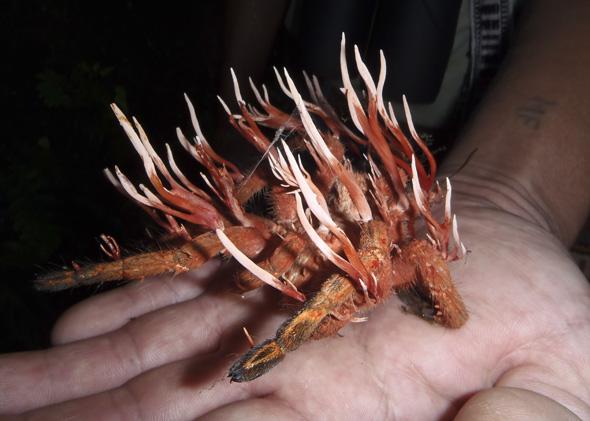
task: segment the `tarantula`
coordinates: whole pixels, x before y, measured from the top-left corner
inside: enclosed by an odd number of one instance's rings
[[[436,180],[436,160],[414,127],[406,99],[403,104],[410,136],[406,136],[397,121],[391,103],[385,105],[382,93],[386,72],[385,57],[380,53],[381,70],[376,85],[355,45],[354,52],[357,69],[366,89],[364,107],[352,84],[347,66],[345,40],[343,35],[340,54],[343,89],[354,129],[348,127],[328,103],[315,76],[310,78],[304,73],[311,100],[304,100],[287,71],[282,75],[274,68],[280,88],[295,104],[296,113],[287,113],[272,105],[266,87],[262,84],[262,92],[249,80],[260,108],[247,104],[242,98],[235,73],[231,71],[239,113],[235,115],[219,97],[231,123],[262,155],[266,162],[246,177],[239,168],[216,153],[203,135],[192,103],[185,97],[196,136],[189,140],[180,129],[175,129],[180,143],[207,171],[207,175],[201,173],[209,193],[193,184],[176,165],[170,147],[166,144],[168,167],[153,149],[143,128],[134,117],[131,123],[115,104],[111,105],[114,113],[142,160],[153,190],[141,184],[138,190],[118,167],[104,171],[111,183],[145,210],[180,246],[122,258],[117,243],[110,237],[101,235],[104,251],[114,260],[44,276],[37,280],[38,289],[54,290],[114,280],[135,280],[165,272],[179,273],[191,270],[219,255],[231,255],[244,267],[236,276],[236,283],[243,292],[267,284],[304,305],[278,329],[275,337],[253,347],[230,367],[229,376],[233,382],[250,381],[265,373],[307,340],[328,337],[402,288],[414,287],[423,292],[434,309],[433,321],[446,327],[459,328],[468,320],[466,309],[450,277],[447,262],[462,258],[467,251],[459,238],[456,218],[451,212],[451,187],[448,177],[443,190]],[[244,204],[263,188],[272,206],[272,219],[247,212]],[[260,127],[295,133],[288,141],[271,141]],[[320,281],[318,290],[308,299],[299,289]],[[444,214],[438,219],[433,213],[433,204],[444,201]],[[305,165],[297,151],[304,152],[313,165]],[[428,170],[416,156],[416,148],[427,164]],[[353,168],[352,157],[358,162]]]

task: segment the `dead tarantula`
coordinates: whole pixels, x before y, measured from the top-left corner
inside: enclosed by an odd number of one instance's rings
[[[253,347],[229,368],[232,382],[250,381],[264,374],[305,341],[333,335],[351,320],[386,300],[396,290],[413,286],[424,292],[434,309],[434,321],[449,328],[459,328],[468,318],[463,302],[451,280],[447,263],[465,256],[465,248],[459,238],[456,219],[451,212],[451,185],[447,178],[445,194],[436,181],[436,163],[427,146],[414,129],[406,98],[402,101],[412,141],[401,130],[390,103],[385,106],[382,94],[386,71],[385,60],[381,52],[381,71],[376,85],[355,46],[356,66],[366,88],[366,103],[364,107],[352,86],[347,66],[343,35],[340,54],[343,90],[356,131],[346,126],[326,100],[316,78],[305,77],[311,100],[304,100],[286,70],[283,76],[275,69],[280,88],[295,103],[298,117],[272,106],[265,86],[260,91],[249,81],[261,109],[248,104],[242,99],[235,75],[232,70],[236,99],[241,114],[236,114],[220,99],[231,123],[268,161],[246,178],[236,165],[224,159],[213,150],[202,133],[190,100],[185,96],[196,135],[191,141],[177,128],[179,142],[208,172],[201,175],[209,188],[207,192],[193,184],[178,168],[167,144],[168,167],[155,152],[139,122],[133,118],[131,123],[114,103],[113,111],[142,160],[147,174],[155,192],[140,183],[138,190],[119,169],[105,170],[107,177],[119,190],[139,204],[173,238],[183,240],[182,245],[164,250],[121,258],[117,244],[111,237],[103,236],[103,249],[115,261],[74,268],[70,271],[47,275],[37,280],[39,289],[54,290],[114,280],[135,280],[165,272],[179,273],[193,269],[220,254],[230,254],[245,268],[236,275],[238,287],[245,291],[268,284],[287,296],[304,303],[300,310],[279,328],[275,337]],[[268,189],[273,219],[245,212],[244,204],[261,189]],[[272,143],[259,126],[296,133],[289,142]],[[345,144],[357,160],[366,160],[366,172],[355,171],[345,153]],[[299,289],[313,281],[323,281],[317,292],[307,299]],[[445,198],[442,222],[433,216],[430,205]],[[295,150],[306,150],[314,163],[314,168],[305,168]],[[426,234],[420,239],[415,224],[424,221]],[[425,158],[428,170],[414,155],[416,146]]]

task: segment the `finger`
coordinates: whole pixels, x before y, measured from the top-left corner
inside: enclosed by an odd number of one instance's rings
[[[228,358],[213,356],[176,362],[150,371],[117,388],[94,395],[54,405],[24,414],[27,420],[99,419],[124,419],[128,420],[159,419],[192,419],[234,401],[248,398],[254,395],[261,396],[273,391],[268,384],[258,385],[256,389],[250,384],[242,384],[230,383],[225,377],[225,369],[229,363]]]
[[[165,275],[141,281],[137,281],[123,287],[90,298],[72,307],[59,319],[53,329],[51,341],[55,344],[62,344],[88,338],[118,329],[132,319],[161,308],[195,298],[203,292],[214,278],[214,274],[222,264],[216,259],[208,262],[196,270],[177,276]]]
[[[258,421],[266,419],[273,420],[281,419],[292,420],[303,420],[308,419],[281,401],[268,398],[262,399],[250,399],[232,403],[210,412],[198,419],[201,421]]]
[[[263,294],[254,294],[246,300],[228,293],[215,295],[208,294],[191,301],[164,308],[136,319],[116,331],[98,337],[64,345],[45,351],[11,354],[0,357],[0,410],[20,411],[100,392],[120,385],[143,372],[167,363],[194,355],[210,352],[218,348],[222,333],[242,335],[241,326],[272,322],[272,318],[265,317],[262,310],[264,299]],[[254,313],[257,317],[249,322],[248,316]]]
[[[540,420],[580,420],[577,416],[559,403],[543,395],[524,389],[501,387],[495,387],[478,393],[464,405],[456,416],[455,421],[501,421],[509,419],[514,420]]]
[[[33,419],[67,419],[71,418],[128,419],[192,419],[238,401],[256,398],[273,396],[277,403],[287,402],[285,408],[267,407],[272,411],[288,413],[289,404],[298,405],[297,411],[311,419],[320,412],[335,414],[334,419],[361,419],[367,412],[377,419],[387,419],[389,403],[383,406],[383,399],[397,401],[386,394],[384,390],[394,390],[402,396],[411,396],[412,404],[431,414],[439,411],[437,402],[435,411],[430,408],[436,396],[398,371],[395,386],[384,389],[383,382],[374,383],[376,373],[368,367],[370,363],[354,350],[362,347],[353,335],[342,338],[333,338],[329,347],[325,341],[306,344],[306,352],[295,353],[282,363],[280,368],[250,383],[229,383],[226,377],[228,367],[235,358],[230,352],[236,351],[229,340],[228,346],[215,354],[176,362],[143,373],[120,387],[88,397],[55,405],[49,408],[28,414]],[[344,378],[355,379],[354,385],[345,383]],[[333,361],[347,362],[344,366]],[[244,407],[252,412],[256,408]],[[323,396],[319,402],[317,396]]]
[[[587,345],[583,345],[575,340],[576,335],[576,329],[572,328],[567,337],[544,339],[545,344],[555,340],[559,342],[558,347],[548,346],[556,351],[547,352],[546,348],[539,351],[535,349],[535,345],[529,346],[529,357],[502,375],[495,384],[507,390],[524,390],[539,396],[543,396],[551,402],[560,407],[567,409],[582,419],[590,419],[590,396],[587,385],[588,371],[587,364],[583,362],[587,359]]]

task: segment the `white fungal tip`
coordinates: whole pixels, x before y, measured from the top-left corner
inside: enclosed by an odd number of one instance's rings
[[[280,88],[287,97],[292,98],[291,94],[289,90],[285,85],[283,80],[278,69],[274,66],[273,65],[273,70]],[[286,69],[284,69],[285,71],[286,73]]]
[[[413,191],[417,205],[421,212],[426,212],[424,204],[424,195],[420,183],[416,167],[416,160],[415,155],[412,155],[411,170],[412,168],[412,181]]]
[[[221,104],[224,109],[224,110],[231,118],[232,114],[229,108],[223,99],[218,95],[217,94],[217,98]]]
[[[405,114],[409,130],[414,140],[418,141],[416,142],[421,142],[420,137],[419,137],[414,125],[409,106],[407,99],[405,95],[402,96],[402,97]]]
[[[241,251],[239,249],[227,236],[222,229],[216,229],[215,232],[220,241],[227,251],[245,268],[261,280],[271,286],[292,297],[303,302],[305,298],[295,287],[288,284],[286,285],[282,283],[273,275],[260,267]]]
[[[200,127],[200,125],[197,118],[195,109],[191,101],[186,93],[184,93],[184,97],[188,107],[191,120],[191,122],[195,131],[198,136],[204,137]]]
[[[393,107],[391,102],[388,102],[388,104],[389,118],[390,118],[394,125],[394,127],[399,128],[399,124],[395,115]]]
[[[236,75],[233,68],[230,68],[230,71],[234,88],[236,100],[240,105],[245,103],[245,102],[242,98],[237,79]]]
[[[115,187],[119,188],[120,186],[120,184],[113,174],[109,168],[105,168],[104,170],[103,168],[103,172],[110,183],[114,185]]]
[[[453,214],[452,227],[453,239],[454,239],[456,246],[459,250],[460,252],[458,255],[459,258],[465,256],[466,252],[466,248],[460,239],[456,214],[454,216]]]
[[[263,107],[265,106],[267,101],[265,101],[262,97],[259,90],[258,89],[254,83],[251,77],[247,77],[251,88],[257,100]],[[263,88],[264,90],[264,86],[263,84]]]
[[[445,222],[449,222],[451,218],[451,201],[452,189],[450,181],[448,177],[446,179],[446,186],[447,190],[445,200]]]

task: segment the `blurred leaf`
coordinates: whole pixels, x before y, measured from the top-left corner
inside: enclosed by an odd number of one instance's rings
[[[127,96],[126,89],[122,86],[119,85],[115,86],[115,94],[114,99],[113,101],[122,109],[126,109],[128,108],[127,103]]]
[[[48,150],[50,149],[50,142],[48,138],[46,137],[40,137],[37,143],[39,147],[43,149]]]
[[[71,104],[71,99],[66,92],[66,78],[63,76],[50,69],[46,69],[37,75],[38,82],[37,87],[39,95],[45,105],[50,108],[57,107],[69,107]]]

